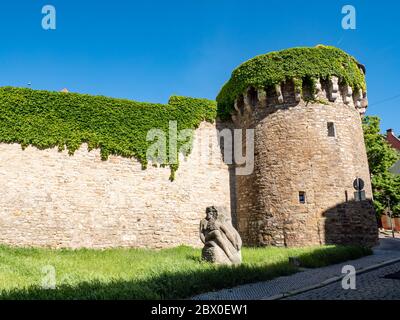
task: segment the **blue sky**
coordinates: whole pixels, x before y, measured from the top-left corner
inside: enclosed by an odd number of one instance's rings
[[[312,46],[322,44],[338,46],[353,55],[367,67],[368,90],[370,106],[367,114],[378,115],[382,118],[382,129],[392,128],[400,135],[400,66],[399,62],[400,42],[400,5],[398,1],[303,1],[185,0],[141,1],[129,0],[100,1],[52,0],[42,1],[14,0],[0,3],[0,85],[25,86],[30,82],[33,89],[60,90],[66,86],[70,91],[133,99],[138,101],[165,102],[173,94],[214,99],[234,68],[246,60],[256,55],[295,46]],[[357,9],[357,30],[344,30],[341,26],[341,8],[348,3]],[[41,27],[42,14],[41,9],[45,4],[54,5],[57,11],[57,30],[46,30]]]

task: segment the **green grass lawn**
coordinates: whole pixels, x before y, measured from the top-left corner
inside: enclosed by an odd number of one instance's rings
[[[302,267],[315,268],[356,258],[371,254],[371,250],[357,247],[326,246],[322,247],[290,249],[280,248],[243,248],[243,265],[232,267],[214,265],[200,261],[201,250],[183,246],[159,251],[138,249],[80,250],[63,250],[0,247],[0,299],[168,299],[187,298],[196,294],[235,286],[246,283],[268,280],[280,276],[294,273],[299,270],[288,263],[288,256],[298,256]],[[45,289],[41,287],[43,277],[46,276],[46,266],[53,266],[56,273],[56,289]]]

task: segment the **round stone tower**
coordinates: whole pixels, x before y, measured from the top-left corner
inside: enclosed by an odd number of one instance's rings
[[[295,48],[260,56],[248,61],[235,70],[217,98],[220,114],[224,116],[230,115],[236,129],[254,129],[254,169],[250,175],[236,175],[235,180],[237,227],[246,245],[304,246],[323,244],[352,244],[372,246],[378,242],[378,231],[375,213],[372,203],[372,193],[369,170],[361,122],[367,106],[365,78],[365,68],[352,57],[334,47],[319,46],[314,48]],[[358,178],[365,183],[361,191],[356,191],[355,185]]]

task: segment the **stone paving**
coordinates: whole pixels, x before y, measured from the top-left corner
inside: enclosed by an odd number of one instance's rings
[[[281,300],[400,300],[400,280],[390,279],[384,278],[385,276],[396,272],[400,272],[400,262],[391,265],[361,274],[356,277],[356,290],[344,290],[342,287],[341,281],[316,289],[283,299]]]
[[[350,261],[334,265],[316,269],[308,269],[290,276],[281,277],[268,281],[244,285],[229,289],[225,289],[221,291],[206,293],[191,298],[195,300],[247,300],[266,299],[281,294],[298,290],[319,284],[324,281],[333,277],[342,276],[342,267],[345,265],[353,265],[357,270],[364,269],[373,265],[385,262],[393,259],[400,258],[400,240],[396,239],[380,239],[380,245],[374,251],[373,255]],[[390,280],[384,283],[391,283],[397,280]],[[400,281],[398,280],[394,283],[400,285]],[[333,286],[337,283],[330,285]]]

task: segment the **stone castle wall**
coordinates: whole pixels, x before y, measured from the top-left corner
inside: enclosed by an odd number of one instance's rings
[[[302,93],[315,101],[309,103],[302,99],[291,82],[266,90],[256,90],[251,88],[235,103],[236,113],[233,118],[236,128],[255,128],[255,168],[253,175],[237,177],[236,182],[238,228],[246,244],[257,245],[298,246],[330,243],[375,245],[378,235],[375,214],[371,201],[372,193],[367,157],[364,142],[360,113],[365,112],[365,93],[353,93],[351,89],[337,85],[338,78],[317,84],[319,90],[317,97],[304,87]],[[362,178],[365,182],[366,201],[355,202],[353,183],[356,178]],[[335,136],[328,136],[328,123],[334,123]],[[305,196],[305,203],[300,203],[299,195],[301,191]]]
[[[215,125],[203,122],[195,135],[193,151],[186,160],[182,159],[174,182],[169,181],[170,169],[149,167],[144,171],[136,160],[111,155],[108,161],[102,161],[98,150],[88,152],[85,144],[72,156],[54,149],[40,150],[29,146],[24,152],[18,144],[0,144],[0,243],[19,246],[36,246],[77,248],[82,247],[100,248],[113,247],[142,247],[159,248],[176,246],[182,244],[200,246],[198,231],[199,222],[205,215],[205,207],[213,205],[230,208],[230,185],[228,168],[223,162],[219,147]]]
[[[187,159],[181,158],[175,181],[169,182],[170,169],[149,167],[144,171],[136,160],[112,155],[106,162],[101,160],[99,150],[88,152],[85,144],[70,157],[66,151],[60,152],[56,149],[39,150],[33,147],[22,150],[19,144],[0,144],[0,243],[19,246],[35,246],[79,248],[136,247],[156,248],[173,247],[181,244],[200,246],[198,231],[199,222],[204,216],[205,207],[213,205],[229,210],[245,245],[305,246],[332,243],[374,245],[377,240],[377,227],[374,209],[371,202],[372,192],[360,115],[365,112],[365,94],[361,92],[353,93],[349,87],[338,86],[338,78],[318,83],[318,94],[314,96],[303,87],[303,96],[312,100],[304,100],[290,81],[274,88],[259,90],[250,89],[235,103],[236,113],[233,117],[233,127],[255,129],[253,174],[234,177],[234,167],[223,163],[217,130],[232,128],[232,123],[203,123],[196,132],[192,151]],[[358,177],[365,181],[366,201],[355,201],[353,182]],[[328,136],[328,122],[334,125],[334,136]],[[304,193],[306,203],[300,203],[299,193]]]

